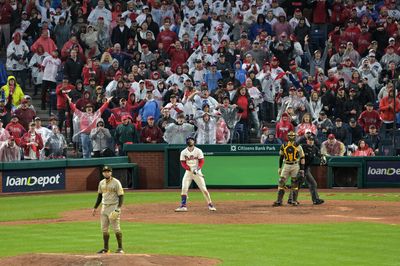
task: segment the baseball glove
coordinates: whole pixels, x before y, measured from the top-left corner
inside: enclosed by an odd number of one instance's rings
[[[116,220],[118,219],[120,214],[120,210],[117,209],[113,211],[109,214],[109,219],[112,220]]]

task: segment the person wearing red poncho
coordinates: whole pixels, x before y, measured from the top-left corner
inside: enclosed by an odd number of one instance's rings
[[[35,127],[35,123],[31,122],[29,126],[29,131],[22,136],[20,144],[23,149],[24,153],[24,159],[27,160],[36,160],[40,159],[40,150],[43,149],[43,141],[41,135],[37,133]]]

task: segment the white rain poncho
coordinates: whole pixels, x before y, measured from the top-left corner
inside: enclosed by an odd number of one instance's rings
[[[186,142],[186,138],[189,136],[193,136],[194,132],[194,125],[188,123],[184,123],[181,125],[173,123],[171,123],[166,126],[164,136],[164,140],[169,144],[185,144]]]

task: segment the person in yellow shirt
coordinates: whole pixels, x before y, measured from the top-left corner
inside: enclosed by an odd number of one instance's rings
[[[7,84],[1,87],[2,95],[4,91],[4,95],[5,99],[9,99],[8,98],[11,93],[12,97],[12,101],[13,109],[20,105],[22,100],[24,97],[24,93],[22,89],[18,83],[17,82],[15,77],[13,76],[9,76],[7,80]]]

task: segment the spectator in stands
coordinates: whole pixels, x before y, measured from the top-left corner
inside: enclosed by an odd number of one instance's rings
[[[34,96],[36,96],[40,87],[42,87],[42,82],[44,73],[42,68],[41,66],[44,60],[49,54],[44,51],[43,46],[39,45],[35,52],[30,60],[28,67],[31,69],[32,73],[32,78],[34,85]]]
[[[74,129],[77,131],[75,135],[79,134],[82,145],[83,158],[90,158],[92,150],[92,145],[90,137],[91,130],[96,127],[96,123],[98,118],[100,118],[103,112],[108,106],[112,98],[113,97],[107,98],[106,102],[100,107],[101,108],[94,113],[94,105],[89,103],[85,107],[85,112],[78,109],[69,96],[66,96],[68,100],[71,111],[79,122],[79,128]]]
[[[367,135],[363,138],[370,148],[372,148],[375,153],[375,154],[379,153],[380,137],[377,130],[376,126],[372,124],[372,125],[369,126],[369,130]]]
[[[312,122],[311,116],[309,113],[305,113],[302,118],[302,122],[296,127],[296,131],[297,135],[301,137],[302,136],[305,134],[306,130],[309,130],[313,133],[311,134],[317,135],[317,128]]]
[[[57,85],[56,89],[57,101],[57,108],[59,122],[58,127],[61,132],[64,126],[64,122],[66,121],[66,114],[68,105],[68,101],[66,95],[70,93],[76,87],[71,84],[69,84],[68,78],[64,78],[61,84]]]
[[[44,148],[45,158],[50,159],[62,159],[66,158],[67,154],[67,143],[65,138],[63,134],[61,134],[59,129],[57,125],[53,125],[52,128],[51,132],[44,145]]]
[[[351,144],[353,144],[357,145],[358,141],[362,139],[364,135],[364,131],[362,127],[358,124],[357,125],[357,120],[354,118],[350,118],[349,123],[349,131],[351,139]]]
[[[29,125],[29,131],[24,134],[21,139],[21,147],[23,150],[24,159],[27,160],[39,160],[40,158],[40,150],[43,149],[43,141],[41,135],[36,132],[35,128],[35,124],[36,123],[32,122]]]
[[[384,97],[380,100],[379,105],[380,116],[383,123],[381,129],[385,132],[392,129],[396,126],[395,123],[395,117],[396,113],[400,112],[400,101],[397,97],[395,98],[394,94],[395,88],[394,90],[391,86],[388,90],[388,95]]]
[[[7,79],[7,84],[2,87],[1,88],[1,94],[4,95],[4,99],[8,99],[8,101],[12,100],[11,101],[13,108],[15,108],[20,105],[20,104],[24,97],[24,93],[21,88],[19,84],[16,81],[15,77],[10,75]],[[9,96],[13,97],[10,100]]]
[[[35,53],[38,47],[38,46],[42,46],[45,52],[49,53],[47,54],[51,54],[58,49],[57,48],[57,47],[52,39],[50,38],[48,29],[43,29],[41,33],[41,36],[32,44],[31,49],[32,52]]]
[[[285,112],[284,114],[283,112],[281,119],[276,125],[275,136],[283,142],[288,142],[287,135],[290,131],[294,131],[295,128],[294,127],[289,118],[289,115]]]
[[[82,76],[81,76],[84,65],[82,61],[78,58],[78,52],[75,48],[70,51],[70,56],[67,60],[64,65],[64,77],[68,79],[71,84],[75,85],[77,80],[83,79],[82,78]]]
[[[365,106],[366,110],[361,113],[358,119],[358,123],[364,130],[364,132],[368,132],[371,125],[373,125],[379,130],[380,127],[382,122],[378,112],[373,108],[373,104],[372,102],[368,102]]]
[[[7,57],[6,66],[13,76],[15,76],[18,83],[21,84],[22,88],[26,88],[27,73],[28,57],[29,49],[24,40],[23,41],[21,35],[18,31],[13,34],[13,41],[8,44],[7,51]]]
[[[4,128],[3,127],[4,124],[1,118],[0,120],[0,142],[2,142],[6,141],[10,138],[10,134],[9,131]]]
[[[148,116],[147,119],[147,125],[142,129],[140,138],[140,142],[145,143],[159,143],[163,142],[163,133],[159,127],[155,124],[155,121],[153,116]]]
[[[96,123],[96,127],[91,130],[90,135],[93,147],[93,157],[105,157],[112,156],[113,152],[109,147],[110,140],[112,137],[110,133],[109,129],[105,128],[105,124],[103,119],[102,118],[98,118]]]
[[[42,92],[41,93],[41,108],[42,110],[46,110],[46,105],[47,99],[51,94],[51,93],[56,91],[56,85],[57,87],[56,79],[58,72],[58,70],[61,64],[61,60],[58,57],[58,51],[55,50],[51,52],[51,56],[49,56],[45,57],[41,65],[41,67],[43,70]]]
[[[22,126],[27,130],[29,129],[29,125],[33,120],[35,118],[36,114],[32,109],[28,108],[28,101],[25,99],[24,98],[21,102],[21,107],[17,109],[16,109],[14,113],[17,115]]]
[[[317,128],[317,136],[318,140],[322,142],[324,140],[325,140],[329,132],[333,127],[333,125],[332,121],[328,118],[326,113],[324,112],[326,111],[322,111],[319,113],[319,117],[315,122],[314,120],[314,124]]]
[[[194,125],[185,122],[185,115],[181,113],[177,117],[177,119],[175,123],[169,123],[165,128],[164,136],[164,140],[169,144],[185,144],[186,142],[186,137],[194,134]]]
[[[126,115],[122,117],[122,124],[118,125],[115,131],[115,141],[118,146],[119,154],[119,155],[123,155],[123,145],[126,144],[139,143],[139,134],[137,129],[133,123],[132,125],[132,120],[131,116],[127,115]]]
[[[52,131],[46,127],[43,127],[42,124],[41,118],[37,116],[37,117],[34,118],[35,128],[36,132],[41,135],[43,142],[43,143],[47,143],[46,142]]]
[[[353,153],[352,151],[351,156],[375,156],[375,154],[372,148],[369,147],[368,144],[366,144],[365,140],[359,140],[358,143],[357,148]]]
[[[343,126],[343,122],[341,118],[337,117],[335,121],[335,126],[332,128],[331,133],[335,135],[336,139],[340,141],[346,145],[349,145],[350,139],[350,135],[348,130],[347,127]]]
[[[332,134],[328,134],[328,139],[323,142],[321,146],[321,155],[326,156],[344,156],[345,152],[345,145],[334,137],[336,136]]]
[[[0,161],[3,162],[9,162],[18,161],[21,159],[20,152],[20,148],[16,143],[15,138],[12,136],[7,140],[0,143]]]

